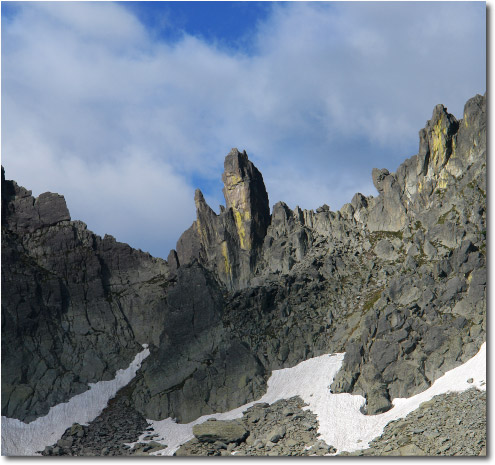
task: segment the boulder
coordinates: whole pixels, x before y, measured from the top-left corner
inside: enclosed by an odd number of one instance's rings
[[[214,443],[218,441],[226,444],[243,442],[242,441],[247,437],[249,433],[242,424],[241,422],[235,420],[229,421],[211,421],[211,420],[193,426],[193,434],[199,441],[203,442]]]
[[[383,239],[378,242],[374,248],[374,251],[378,258],[383,260],[392,261],[396,260],[399,256],[395,249],[390,241],[386,239]]]

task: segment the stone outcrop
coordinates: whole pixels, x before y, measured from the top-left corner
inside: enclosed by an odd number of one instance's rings
[[[238,234],[240,249],[248,251],[258,249],[263,242],[270,219],[269,202],[262,176],[256,167],[248,159],[246,152],[240,153],[237,149],[233,149],[225,159],[225,170],[222,177],[225,186],[223,190],[226,202],[226,208],[232,210]]]
[[[225,421],[217,421],[209,421],[193,426],[193,433],[200,442],[214,443],[218,441],[226,444],[242,442],[248,435],[248,430],[243,426],[241,422],[235,420]]]
[[[2,166],[2,182],[5,187],[2,191],[2,211],[3,217],[9,214],[9,229],[17,233],[33,232],[41,228],[54,225],[71,219],[64,197],[55,193],[45,192],[35,199],[31,194],[31,192],[13,182],[5,184],[5,173]]]
[[[244,345],[230,336],[223,326],[222,319],[224,308],[224,299],[219,284],[214,280],[214,275],[199,264],[181,266],[178,271],[176,284],[169,291],[167,296],[168,304],[166,320],[159,344],[151,349],[152,353],[142,364],[143,377],[137,382],[133,400],[138,409],[151,419],[161,419],[170,416],[184,422],[189,422],[204,414],[227,410],[234,405],[242,405],[247,399],[253,400],[262,393],[265,386],[265,371],[255,355]]]
[[[130,361],[143,343],[150,344],[150,352],[129,395],[138,412],[151,420],[172,417],[186,423],[204,414],[229,410],[262,395],[271,370],[292,366],[307,358],[329,352],[346,352],[343,367],[331,385],[332,391],[362,394],[367,398],[365,413],[374,414],[388,410],[394,397],[408,397],[428,387],[439,376],[473,356],[486,338],[486,98],[478,95],[466,103],[463,119],[457,120],[439,105],[420,135],[419,151],[392,173],[385,169],[372,170],[377,197],[357,195],[337,212],[325,205],[313,211],[276,202],[271,215],[262,176],[245,154],[234,149],[227,155],[223,177],[226,206],[217,214],[208,206],[200,190],[195,192],[196,221],[180,238],[166,261],[135,250],[109,236],[99,238],[78,221],[71,221],[63,197],[50,193],[34,199],[29,192],[2,177],[2,413],[26,421],[46,413],[48,408],[87,388],[87,383],[110,378]]]
[[[196,190],[194,198],[198,217],[189,230],[182,235],[177,244],[177,254],[180,265],[190,263],[195,259],[214,272],[222,283],[230,290],[246,286],[256,267],[260,251],[270,220],[268,197],[261,174],[248,158],[245,151],[241,153],[236,149],[232,149],[225,159],[223,178],[224,186],[223,190],[227,207],[218,215],[207,205],[200,190]]]

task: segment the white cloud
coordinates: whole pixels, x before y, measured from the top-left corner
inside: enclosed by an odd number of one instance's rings
[[[314,209],[325,202],[337,209],[356,192],[370,190],[370,172],[373,165],[393,169],[417,148],[417,135],[436,103],[444,103],[459,117],[465,100],[485,88],[484,38],[484,4],[302,3],[274,4],[272,13],[253,35],[255,54],[226,51],[187,34],[174,45],[159,41],[122,5],[103,2],[71,3],[20,3],[18,13],[2,24],[2,154],[8,175],[38,193],[47,189],[65,194],[73,217],[83,219],[98,233],[106,232],[156,254],[164,255],[194,218],[192,178],[220,179],[225,154],[234,146],[245,149],[263,173],[272,200]],[[221,192],[207,192],[207,198],[218,199]]]

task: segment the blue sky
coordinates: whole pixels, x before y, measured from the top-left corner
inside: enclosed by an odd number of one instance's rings
[[[271,2],[244,2],[206,1],[152,2],[131,1],[119,3],[137,16],[157,39],[176,43],[183,39],[185,35],[192,35],[202,40],[215,45],[227,52],[254,53],[251,37],[256,33],[257,24],[267,19],[271,9]]]
[[[213,209],[223,202],[221,178],[224,157],[233,146],[245,151],[263,173],[271,204],[283,199],[290,207],[316,208],[326,202],[336,211],[356,193],[375,194],[370,174],[373,167],[395,170],[404,159],[418,152],[418,132],[431,116],[434,105],[441,102],[459,119],[466,99],[486,89],[485,2],[335,2],[2,2],[2,160],[7,176],[39,194],[47,190],[64,194],[73,219],[81,219],[97,234],[107,234],[163,258],[195,218],[193,190],[200,186]]]

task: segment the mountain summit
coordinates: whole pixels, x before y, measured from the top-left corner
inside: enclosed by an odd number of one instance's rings
[[[308,359],[325,354],[346,352],[341,367],[329,381],[331,392],[360,394],[367,400],[362,412],[369,415],[390,411],[393,399],[413,396],[428,389],[441,375],[473,358],[486,339],[486,97],[478,95],[466,102],[462,119],[458,120],[441,105],[436,106],[431,118],[419,133],[419,150],[393,173],[384,168],[371,172],[378,196],[356,195],[337,212],[324,205],[313,212],[277,202],[271,214],[263,177],[245,153],[233,148],[226,158],[223,177],[226,206],[217,215],[207,204],[200,190],[195,191],[196,221],[182,235],[166,261],[134,249],[108,235],[102,238],[89,231],[84,223],[72,220],[62,195],[46,193],[34,198],[28,190],[2,177],[2,416],[28,423],[44,416],[54,407],[88,391],[88,384],[113,379],[119,369],[128,367],[145,344],[150,354],[114,403],[123,422],[128,413],[138,422],[173,418],[180,422],[191,422],[206,414],[224,412],[261,398],[273,370],[292,367]],[[291,418],[303,418],[288,412],[282,429],[256,445],[250,442],[258,430],[246,423],[227,426],[238,435],[234,442],[251,456],[270,451],[299,451],[285,443],[293,438]],[[256,406],[246,415],[264,431],[263,415],[279,415],[278,411],[262,414]],[[292,399],[280,405],[292,413],[300,401]],[[72,455],[76,449],[62,441],[58,449]],[[102,454],[104,443],[91,443],[92,450]],[[201,454],[210,446],[190,446]],[[247,426],[253,429],[251,439],[244,433]],[[83,428],[82,438],[94,437]],[[103,416],[93,425],[97,432]],[[6,428],[5,437],[16,433]],[[321,445],[327,454],[333,448]],[[309,433],[306,441],[317,441]]]

